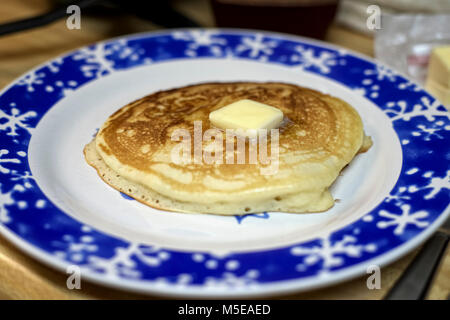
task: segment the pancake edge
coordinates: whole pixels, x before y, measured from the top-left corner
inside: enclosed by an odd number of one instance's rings
[[[267,210],[267,202],[262,202],[259,205],[260,209],[252,203],[252,211],[246,210],[249,204],[244,204],[226,203],[227,209],[222,209],[218,210],[214,208],[214,204],[208,205],[197,203],[184,202],[169,198],[136,182],[128,180],[107,166],[99,153],[96,151],[95,138],[86,145],[83,151],[86,162],[95,169],[98,175],[103,181],[114,189],[131,197],[137,201],[155,209],[173,212],[184,213],[211,214],[230,216],[231,215],[244,215],[252,213],[271,212],[280,212],[296,214],[325,212],[334,206],[335,201],[331,195],[328,187],[320,195],[323,202],[327,202],[331,205],[324,206],[319,204],[317,205],[322,209],[318,210],[299,211],[295,209],[283,208],[275,210]],[[120,188],[119,184],[125,186]],[[270,202],[277,201],[271,199]]]

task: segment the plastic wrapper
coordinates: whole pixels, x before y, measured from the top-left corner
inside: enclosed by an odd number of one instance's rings
[[[381,29],[377,30],[375,34],[375,55],[377,59],[410,77],[412,79],[422,84],[424,83],[430,54],[433,47],[443,45],[450,44],[450,15],[411,15],[382,15],[381,20]]]

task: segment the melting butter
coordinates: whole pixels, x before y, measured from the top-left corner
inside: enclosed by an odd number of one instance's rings
[[[239,129],[244,130],[249,137],[256,137],[259,129],[266,129],[268,130],[278,128],[282,122],[283,118],[283,112],[277,108],[266,104],[247,99],[243,99],[225,106],[210,113],[209,118],[213,126],[223,129]]]

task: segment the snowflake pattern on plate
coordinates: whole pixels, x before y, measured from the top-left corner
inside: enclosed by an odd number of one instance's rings
[[[420,87],[386,67],[338,48],[299,38],[261,32],[222,30],[176,30],[152,34],[142,34],[99,43],[80,49],[51,61],[26,74],[3,91],[0,96],[0,230],[40,250],[50,262],[57,261],[56,265],[78,264],[89,278],[105,282],[117,280],[131,288],[141,284],[148,284],[147,288],[191,288],[195,292],[214,287],[219,295],[232,294],[237,290],[248,289],[289,281],[300,282],[324,276],[328,277],[389,253],[417,237],[445,215],[449,203],[450,173],[449,163],[450,119],[448,111]],[[85,84],[119,71],[174,59],[199,59],[203,57],[229,59],[248,59],[266,63],[275,63],[313,73],[338,82],[375,103],[390,119],[401,143],[403,155],[403,165],[399,179],[388,197],[360,219],[340,229],[316,239],[274,249],[240,253],[232,253],[219,257],[206,252],[188,252],[131,242],[101,232],[83,224],[58,209],[43,193],[30,173],[26,150],[36,124],[53,105]],[[249,217],[268,219],[269,214],[241,216],[242,227]]]

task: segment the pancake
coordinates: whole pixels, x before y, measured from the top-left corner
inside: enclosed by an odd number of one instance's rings
[[[96,169],[100,177],[114,188],[149,206],[170,211],[231,215],[270,211],[299,213],[325,211],[334,205],[334,199],[328,190],[343,168],[360,152],[366,151],[371,145],[371,139],[365,136],[361,119],[355,109],[340,99],[309,89],[286,83],[263,83],[241,82],[237,83],[205,83],[154,93],[124,106],[108,118],[92,141],[85,147],[84,152],[87,162]],[[174,163],[170,153],[181,142],[170,139],[176,129],[185,129],[194,137],[194,121],[202,121],[202,133],[212,128],[208,118],[210,112],[242,99],[249,99],[279,108],[284,114],[284,120],[279,130],[279,159],[276,174],[261,174],[261,170],[268,165],[259,162],[239,164],[194,162]],[[208,143],[204,140],[200,146],[203,152],[207,150]],[[269,138],[267,149],[271,150],[272,142]],[[250,141],[246,141],[246,151]]]

